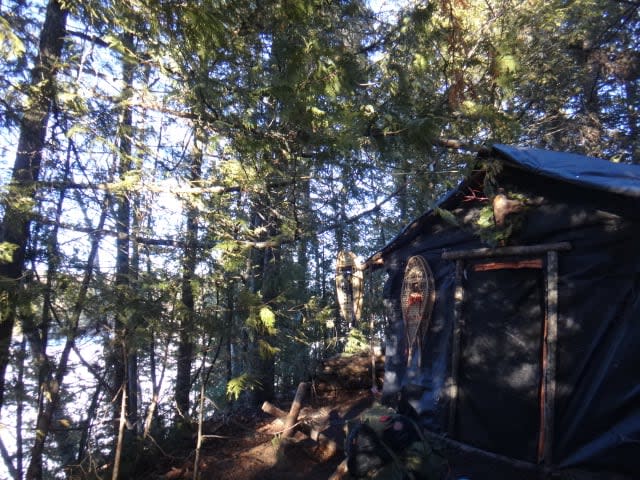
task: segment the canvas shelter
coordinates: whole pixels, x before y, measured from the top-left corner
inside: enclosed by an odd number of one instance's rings
[[[617,473],[640,479],[640,167],[567,153],[496,145],[479,155],[473,172],[433,208],[407,226],[397,237],[367,260],[367,267],[381,266],[389,273],[384,295],[390,319],[387,337],[383,399],[411,406],[426,429],[484,452],[554,471],[570,469]]]

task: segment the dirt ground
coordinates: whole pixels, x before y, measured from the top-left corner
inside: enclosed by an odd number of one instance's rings
[[[279,436],[283,429],[283,422],[267,414],[261,413],[252,418],[228,420],[226,424],[215,426],[215,433],[211,438],[207,438],[202,450],[200,466],[202,480],[325,480],[329,479],[344,457],[342,450],[344,440],[343,425],[346,420],[355,417],[374,402],[373,394],[366,390],[337,390],[332,394],[320,396],[312,395],[300,412],[299,421],[304,422],[307,427],[323,434],[318,442],[298,430],[291,438],[280,440]],[[162,478],[169,480],[193,478],[193,458],[179,466],[173,466]]]
[[[283,429],[283,422],[266,414],[261,414],[253,418],[229,420],[227,424],[215,426],[215,437],[207,439],[203,449],[200,467],[202,480],[329,480],[343,460],[344,426],[346,421],[356,417],[376,400],[370,390],[337,390],[332,394],[312,397],[301,411],[298,419],[324,435],[325,442],[316,442],[300,431],[287,440],[277,440]],[[480,462],[471,454],[449,450],[451,465],[450,473],[446,480],[456,480],[462,478],[476,480],[541,480],[540,476],[534,472],[515,471],[497,463],[484,461]],[[174,467],[161,478],[169,480],[193,479],[193,457],[179,467]]]
[[[280,438],[285,422],[277,417],[288,412],[293,396],[270,409],[271,415],[262,411],[251,412],[243,417],[237,415],[227,418],[212,419],[205,424],[207,437],[203,445],[199,465],[201,480],[337,480],[347,480],[348,475],[331,478],[344,457],[343,447],[345,438],[344,427],[347,421],[357,417],[376,400],[371,388],[371,371],[369,357],[362,358],[341,358],[328,362],[305,396],[294,435],[286,439]],[[447,480],[631,480],[625,477],[583,472],[556,472],[552,474],[530,469],[515,468],[504,463],[457,447],[449,442],[446,446],[440,445],[450,467]],[[156,478],[167,480],[193,479],[194,456],[183,461],[158,468],[165,473]],[[377,359],[376,376],[381,382],[383,359]],[[277,413],[277,407],[283,410]]]

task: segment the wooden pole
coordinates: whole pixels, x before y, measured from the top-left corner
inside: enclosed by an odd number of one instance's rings
[[[460,339],[462,328],[462,305],[464,298],[464,291],[462,283],[464,265],[462,260],[456,260],[455,284],[454,297],[454,314],[452,338],[451,365],[451,375],[448,381],[449,401],[449,416],[448,429],[449,435],[454,436],[455,421],[458,397],[458,376],[461,346]]]
[[[288,415],[285,422],[284,430],[282,434],[282,438],[286,438],[290,436],[292,432],[302,406],[303,401],[309,386],[309,383],[305,382],[301,382],[298,386],[295,396]]]
[[[547,256],[547,300],[542,349],[542,380],[540,396],[540,429],[538,447],[538,462],[550,466],[552,462],[552,453],[554,429],[554,417],[556,386],[555,376],[556,370],[556,354],[558,307],[558,256],[556,251],[548,251]]]

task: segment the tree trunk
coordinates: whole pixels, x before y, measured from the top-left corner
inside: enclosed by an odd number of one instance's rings
[[[24,334],[28,338],[34,358],[34,363],[37,367],[38,383],[37,416],[37,426],[47,425],[47,421],[43,420],[47,413],[48,404],[47,399],[51,400],[51,392],[60,388],[55,386],[56,382],[48,352],[49,332],[53,313],[52,309],[54,303],[52,286],[58,271],[59,262],[58,253],[58,231],[66,192],[63,188],[57,200],[55,224],[47,240],[47,255],[46,260],[48,267],[46,277],[46,286],[43,294],[42,311],[38,326],[34,325],[34,321],[27,315],[22,321]],[[40,467],[35,467],[34,474],[38,479],[42,475]],[[33,445],[37,455],[42,455],[39,451],[40,445]],[[65,166],[65,173],[68,173],[68,162]]]
[[[99,380],[96,384],[96,388],[89,406],[86,413],[86,420],[82,423],[84,424],[78,444],[78,449],[76,458],[77,464],[81,464],[85,456],[89,438],[89,434],[92,424],[92,420],[95,418],[101,394],[103,390],[103,382]]]
[[[157,379],[156,368],[155,339],[152,331],[151,336],[149,352],[149,363],[150,377],[152,389],[150,403],[145,418],[143,432],[143,438],[149,436],[158,401],[160,387]]]
[[[189,399],[191,387],[191,372],[194,353],[194,329],[195,307],[193,281],[196,277],[198,233],[198,209],[194,202],[190,202],[187,206],[186,233],[186,244],[183,258],[181,291],[182,295],[182,307],[178,351],[178,358],[176,378],[175,397],[179,416],[189,417],[190,404]],[[198,187],[201,181],[203,153],[200,146],[205,143],[199,128],[195,126],[194,145],[189,174],[189,179],[193,187]]]
[[[151,428],[157,411],[157,407],[159,402],[160,394],[168,362],[170,343],[170,338],[168,338],[164,347],[160,377],[157,379],[155,354],[153,340],[151,345],[150,358],[151,379],[152,385],[152,396],[145,420],[143,433],[143,437],[146,438],[151,434]]]
[[[118,127],[118,145],[119,161],[118,170],[119,180],[125,184],[122,193],[115,195],[116,211],[116,273],[115,280],[116,296],[119,300],[115,313],[115,331],[116,339],[112,356],[114,368],[113,387],[119,392],[114,403],[114,424],[119,425],[115,439],[115,454],[121,451],[125,426],[130,429],[134,429],[138,423],[137,386],[137,353],[130,337],[135,328],[135,314],[129,306],[133,271],[131,263],[131,196],[135,195],[133,188],[127,184],[129,175],[133,167],[132,157],[133,153],[133,111],[130,101],[133,94],[135,65],[126,55],[121,60],[123,87],[120,100],[120,117]],[[122,35],[123,45],[131,52],[135,51],[134,38],[132,33],[128,32]],[[120,396],[126,394],[124,416],[120,410],[120,406],[123,400]]]
[[[36,435],[31,452],[31,460],[26,473],[26,480],[43,480],[43,455],[48,434],[60,401],[60,392],[64,378],[67,372],[70,353],[73,348],[82,312],[83,312],[98,253],[100,238],[98,234],[94,234],[91,240],[91,246],[83,278],[78,295],[72,310],[72,317],[68,327],[66,341],[57,366],[55,374],[48,382],[44,407],[39,411],[36,423]],[[104,205],[99,222],[94,231],[99,232],[103,230],[106,218],[107,206]]]
[[[124,436],[126,423],[127,409],[127,396],[126,383],[123,383],[121,392],[120,393],[120,416],[118,426],[119,424],[114,460],[114,465],[112,473],[112,480],[117,480],[119,476],[122,454],[124,443]]]
[[[41,33],[38,56],[31,74],[29,99],[30,107],[26,110],[21,123],[17,151],[8,193],[3,206],[5,212],[0,231],[0,244],[7,242],[13,245],[16,249],[10,262],[0,264],[0,339],[0,409],[4,401],[4,380],[9,358],[9,353],[13,329],[16,317],[16,305],[19,294],[18,288],[24,266],[25,248],[28,242],[31,219],[30,203],[35,197],[36,182],[39,178],[43,151],[44,150],[50,109],[55,96],[55,77],[61,54],[66,28],[67,10],[63,9],[58,0],[50,0]]]
[[[199,469],[201,448],[203,441],[203,433],[204,411],[205,387],[204,381],[202,382],[200,388],[198,406],[198,423],[196,443],[194,463],[192,480],[199,480]]]
[[[18,375],[16,389],[17,402],[16,411],[16,456],[15,478],[19,479],[23,478],[24,468],[24,450],[23,435],[24,401],[26,397],[24,378],[25,370],[26,344],[26,339],[24,335],[20,347],[20,352],[18,370]]]
[[[263,402],[272,400],[274,395],[275,370],[274,359],[261,350],[260,345],[269,345],[273,340],[268,331],[262,326],[260,321],[255,324],[252,341],[247,342],[247,366],[251,377],[256,383],[253,389],[248,394],[249,405],[254,408],[260,406]],[[248,287],[253,294],[260,295],[262,305],[272,309],[274,308],[273,302],[278,294],[277,281],[277,275],[281,261],[279,247],[261,249],[253,248],[250,257],[248,270],[250,279]],[[266,229],[266,236],[275,236],[275,227],[269,224],[270,216],[263,216],[260,212],[255,212],[253,222],[253,229]]]
[[[228,284],[220,288],[224,288],[225,301],[226,303],[224,310],[224,322],[226,334],[225,343],[226,356],[225,373],[226,371],[225,380],[227,383],[235,376],[236,372],[233,364],[237,361],[234,357],[233,341],[234,337],[234,328],[233,324],[234,320],[234,312],[235,308],[233,290],[234,292],[234,287],[232,284]]]

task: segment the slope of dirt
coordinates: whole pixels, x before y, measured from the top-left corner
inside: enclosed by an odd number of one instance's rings
[[[281,439],[284,424],[283,420],[260,411],[244,417],[235,416],[208,422],[206,432],[208,436],[203,445],[199,465],[202,480],[284,480],[328,480],[343,459],[344,427],[346,421],[356,417],[375,401],[371,388],[371,358],[367,355],[353,357],[337,357],[324,363],[305,398],[299,415],[295,433],[289,438]],[[193,456],[178,466],[174,466],[160,478],[169,480],[193,479]],[[383,359],[379,357],[376,362],[377,384],[381,379]],[[273,407],[279,407],[285,411],[289,410],[291,399]]]
[[[228,420],[226,425],[216,429],[216,434],[206,440],[201,455],[200,467],[202,480],[228,479],[239,480],[276,480],[286,479],[325,480],[329,478],[343,458],[341,447],[344,441],[344,436],[342,428],[345,420],[356,416],[373,402],[373,395],[366,391],[336,392],[334,399],[313,398],[310,405],[303,408],[298,419],[310,425],[326,426],[321,432],[334,443],[317,442],[300,432],[296,432],[291,438],[280,440],[279,436],[283,429],[282,421],[266,415],[256,415],[253,419],[235,420]],[[162,477],[168,480],[193,478],[193,457],[179,467],[174,467]],[[329,400],[336,403],[332,405]]]
[[[209,468],[203,468],[202,479],[275,480],[287,479],[324,480],[329,478],[343,458],[344,431],[343,427],[346,421],[357,416],[374,402],[374,396],[367,390],[337,390],[332,394],[325,396],[312,395],[308,405],[303,407],[298,418],[306,427],[322,434],[327,441],[314,441],[305,434],[298,431],[288,439],[279,439],[284,427],[282,420],[272,418],[259,418],[252,430],[247,430],[243,436],[232,441],[225,439],[210,442],[207,446],[206,457]]]

